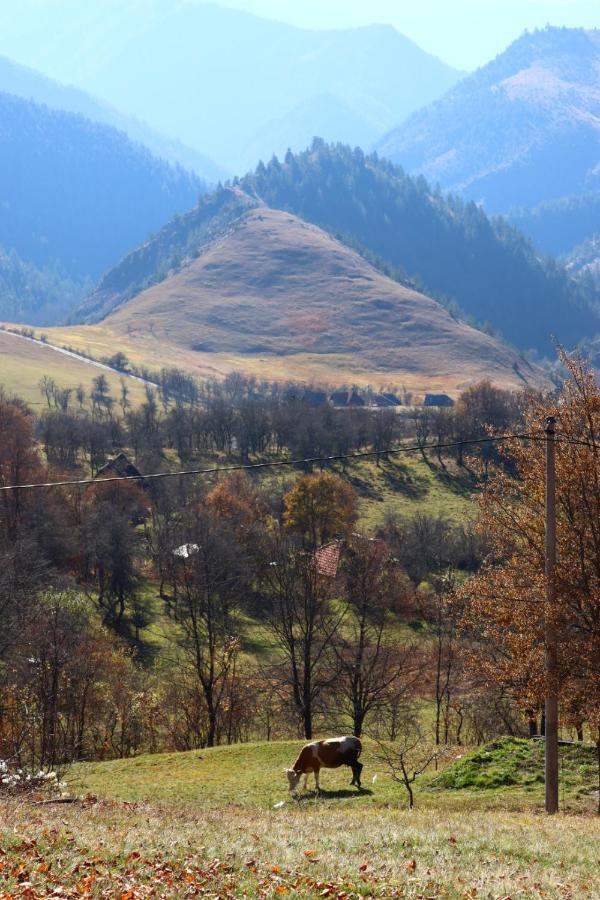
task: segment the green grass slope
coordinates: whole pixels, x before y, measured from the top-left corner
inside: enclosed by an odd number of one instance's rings
[[[304,742],[300,740],[232,745],[180,753],[145,755],[129,759],[76,765],[69,775],[69,786],[74,793],[91,793],[123,801],[192,804],[203,809],[230,807],[269,809],[284,800],[287,806],[315,802],[314,782],[310,778],[308,792],[300,791],[299,801],[290,799],[284,768],[291,766]],[[543,745],[539,742],[507,738],[461,755],[440,773],[429,772],[418,781],[415,792],[418,806],[443,808],[495,808],[514,809],[543,807]],[[322,772],[319,803],[337,806],[383,808],[392,803],[400,807],[406,804],[403,788],[392,780],[375,741],[363,740],[363,791],[350,787],[351,773],[347,768]],[[597,785],[597,769],[594,748],[571,746],[561,748],[561,786],[563,806],[574,811],[591,810]]]
[[[418,786],[416,810],[407,811],[400,789],[388,780],[375,760],[373,745],[366,741],[363,794],[348,786],[349,772],[324,771],[320,798],[310,792],[274,808],[288,794],[282,768],[291,764],[301,741],[272,744],[253,744],[76,766],[69,775],[72,791],[94,791],[100,796],[80,804],[47,806],[0,798],[0,895],[4,897],[79,896],[137,898],[147,897],[276,898],[415,898],[465,900],[520,897],[553,900],[595,900],[600,894],[598,871],[598,822],[595,816],[564,814],[542,817],[517,785],[507,785],[494,789]],[[509,765],[515,755],[522,758],[518,768],[524,772],[525,748],[537,746],[506,739],[454,761],[441,776],[450,779],[474,766],[476,770],[490,769],[484,753],[494,758],[494,766]]]

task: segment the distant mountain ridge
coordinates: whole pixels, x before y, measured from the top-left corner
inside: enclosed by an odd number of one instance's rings
[[[0,246],[0,320],[8,322],[25,322],[32,325],[53,325],[65,320],[85,293],[90,290],[89,281],[71,279],[50,267],[39,268],[21,259],[14,250],[7,251]]]
[[[210,183],[215,183],[226,176],[225,172],[209,159],[179,142],[165,137],[143,123],[121,113],[87,93],[74,87],[61,84],[44,76],[32,69],[20,65],[5,57],[0,57],[0,91],[45,105],[53,109],[79,114],[90,120],[112,126],[126,133],[132,140],[140,142],[156,156],[195,172],[198,177]]]
[[[94,279],[147,237],[150,232],[158,229],[179,210],[188,209],[196,200],[204,185],[191,174],[155,158],[142,146],[133,142],[122,132],[71,113],[61,112],[0,92],[0,243],[7,251],[14,249],[21,259],[41,269],[51,268],[76,281],[89,277]]]
[[[576,248],[600,230],[600,190],[594,193],[580,194],[560,198],[530,209],[520,209],[512,211],[508,216],[509,220],[533,241],[536,247],[543,252],[559,256],[570,254]]]
[[[175,2],[171,0],[103,0],[102,5],[71,0],[20,1],[18,8],[0,17],[0,52],[41,69],[53,78],[75,84],[208,156],[230,171],[240,173],[279,150],[303,148],[326,118],[330,127],[325,136],[333,141],[354,142],[357,135],[367,148],[412,111],[440,96],[460,77],[460,73],[427,53],[388,25],[333,31],[309,31],[209,3]],[[312,112],[314,128],[308,119],[298,134],[290,117],[296,109]]]
[[[548,27],[544,30],[526,33],[493,61],[463,79],[443,97],[409,117],[377,144],[378,152],[412,172],[423,174],[433,183],[481,203],[491,212],[507,212],[513,207],[532,207],[568,195],[600,189],[600,31]]]
[[[413,179],[392,164],[356,150],[315,141],[311,149],[301,154],[286,153],[285,161],[273,160],[266,166],[260,163],[255,172],[202,199],[195,209],[176,219],[107,274],[80,312],[85,321],[95,321],[148,287],[171,277],[202,252],[209,242],[225,234],[237,219],[255,206],[287,211],[328,231],[368,257],[406,285],[452,302],[478,322],[487,322],[515,346],[553,355],[553,337],[572,347],[586,334],[600,332],[600,319],[587,303],[597,299],[552,262],[540,260],[529,243],[505,222],[491,222],[480,208],[432,191],[423,179]]]

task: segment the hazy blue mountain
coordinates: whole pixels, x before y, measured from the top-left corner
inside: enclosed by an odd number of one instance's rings
[[[536,246],[543,252],[559,256],[566,255],[600,231],[600,191],[593,193],[569,196],[529,209],[521,209],[511,212],[508,217],[513,224],[531,238]]]
[[[0,91],[8,93],[46,105],[52,108],[80,114],[91,120],[110,125],[127,133],[130,138],[143,144],[155,155],[193,171],[208,183],[215,183],[226,176],[225,172],[208,158],[178,141],[168,138],[136,119],[121,113],[108,104],[98,100],[90,94],[77,88],[54,81],[27,67],[18,64],[4,57],[0,57]]]
[[[600,32],[558,27],[524,34],[496,59],[461,81],[442,98],[406,119],[377,145],[380,153],[412,172],[424,174],[430,181],[485,205],[489,211],[507,211],[514,207],[531,207],[568,195],[600,189]]]
[[[477,205],[433,192],[423,178],[414,179],[387,162],[340,145],[330,146],[317,140],[309,150],[300,154],[287,153],[284,162],[274,160],[233,184],[203,198],[195,209],[171,222],[150,242],[128,256],[107,275],[80,312],[83,319],[99,319],[146,288],[166,280],[198,256],[209,243],[215,247],[215,238],[228,234],[248,209],[256,206],[287,211],[332,233],[373,262],[385,273],[444,302],[458,314],[459,310],[479,323],[487,323],[516,346],[553,355],[552,335],[571,347],[584,335],[600,332],[600,319],[588,304],[598,298],[594,289],[571,279],[557,263],[541,260],[527,240],[502,220],[493,223]]]
[[[23,261],[14,250],[7,251],[0,246],[0,322],[24,322],[34,325],[51,325],[60,323],[68,317],[77,303],[91,287],[88,280],[76,281],[65,276],[53,268],[38,268],[31,263]]]
[[[600,232],[597,232],[571,251],[567,260],[567,270],[576,272],[581,276],[590,278],[600,289]]]
[[[268,160],[275,148],[271,144],[273,123],[282,122],[301,105],[315,103],[319,125],[319,98],[326,94],[358,115],[357,131],[369,145],[405,116],[439,96],[456,81],[460,73],[428,54],[388,25],[336,31],[309,31],[252,16],[246,13],[190,0],[111,0],[86,5],[77,0],[21,0],[17,7],[0,11],[0,51],[59,80],[74,83],[218,161],[231,171],[244,171],[260,157]],[[333,139],[350,138],[344,121],[343,133],[327,135]],[[311,137],[319,131],[308,123],[303,132]],[[286,144],[285,134],[276,134],[279,147]]]
[[[282,158],[288,149],[298,153],[310,145],[316,136],[328,142],[339,142],[352,146],[368,147],[372,142],[373,131],[379,127],[377,123],[366,117],[358,108],[353,108],[330,94],[319,94],[303,102],[281,118],[269,123],[260,129],[244,150],[245,157],[256,162],[263,158],[265,162],[271,157],[264,154],[265,147],[270,147],[272,152]]]
[[[39,267],[56,267],[70,278],[97,277],[107,268],[160,227],[176,212],[191,207],[204,185],[188,172],[155,158],[141,145],[133,142],[122,132],[71,113],[56,111],[5,93],[0,94],[0,245],[15,250],[22,259]]]

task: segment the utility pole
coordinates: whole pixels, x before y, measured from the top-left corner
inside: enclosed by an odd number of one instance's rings
[[[556,629],[556,581],[555,577],[556,555],[556,494],[555,471],[555,417],[549,415],[546,420],[546,475],[545,508],[546,521],[545,550],[546,597],[545,608],[545,669],[546,687],[545,710],[545,809],[548,814],[554,814],[558,811],[559,801],[558,717],[558,645]]]

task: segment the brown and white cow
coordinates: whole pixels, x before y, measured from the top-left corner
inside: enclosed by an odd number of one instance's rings
[[[362,745],[360,739],[354,736],[336,738],[313,742],[304,746],[292,768],[286,770],[290,791],[295,791],[302,775],[305,775],[304,790],[307,786],[308,775],[313,773],[315,777],[316,788],[319,792],[319,773],[321,768],[337,768],[345,765],[351,767],[353,773],[352,784],[361,787],[360,777],[363,766],[358,760],[362,750]]]

